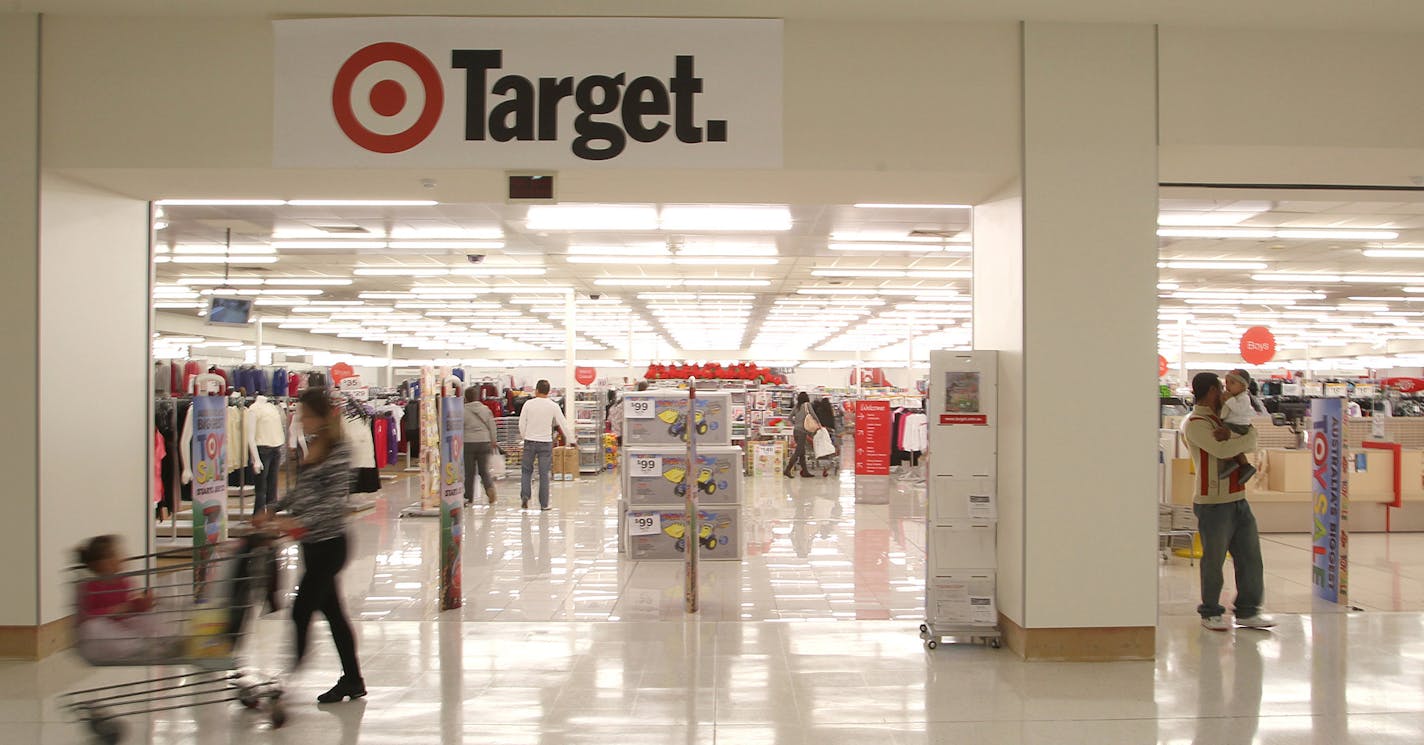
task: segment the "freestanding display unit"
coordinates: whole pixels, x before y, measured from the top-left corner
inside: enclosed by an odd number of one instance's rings
[[[996,598],[997,460],[997,351],[958,352],[937,350],[931,354],[931,372],[928,411],[930,442],[926,560],[926,622],[919,627],[927,648],[934,649],[945,639],[986,642],[997,648],[1000,644]]]

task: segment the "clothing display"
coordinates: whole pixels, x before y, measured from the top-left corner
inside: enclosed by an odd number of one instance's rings
[[[248,436],[254,447],[280,447],[286,440],[283,430],[282,412],[264,396],[259,396],[246,410],[246,427]]]

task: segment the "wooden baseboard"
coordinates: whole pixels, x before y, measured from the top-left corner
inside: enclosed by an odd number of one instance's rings
[[[65,649],[72,645],[71,632],[72,622],[70,618],[63,618],[41,626],[0,626],[0,658],[38,660]]]
[[[1036,628],[1026,629],[1001,614],[1000,622],[1007,647],[1027,661],[1078,661],[1089,662],[1151,660],[1155,658],[1155,627]]]

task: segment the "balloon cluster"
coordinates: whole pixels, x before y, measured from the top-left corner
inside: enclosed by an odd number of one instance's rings
[[[782,385],[787,383],[786,377],[752,363],[736,363],[724,366],[718,362],[699,364],[651,364],[643,376],[650,380],[681,380],[695,377],[701,380],[717,379],[722,380],[739,380],[763,384]]]

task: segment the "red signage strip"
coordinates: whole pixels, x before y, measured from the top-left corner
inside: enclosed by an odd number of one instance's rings
[[[1393,479],[1394,501],[1387,506],[1398,508],[1403,508],[1402,493],[1402,448],[1401,444],[1373,441],[1366,441],[1361,444],[1367,449],[1391,450],[1394,456],[1393,471]]]
[[[939,420],[940,426],[949,425],[962,425],[987,426],[988,422],[988,418],[986,414],[941,414]]]
[[[888,401],[863,400],[856,403],[855,444],[855,471],[857,475],[888,475],[890,471],[891,423],[891,408]]]

